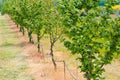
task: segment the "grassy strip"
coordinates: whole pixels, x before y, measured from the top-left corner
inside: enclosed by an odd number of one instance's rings
[[[10,29],[9,25],[6,19],[5,20],[5,16],[0,16],[0,80],[35,80],[31,78],[27,73],[27,63],[23,60],[25,60],[25,56],[23,56],[20,54],[22,50],[22,48],[20,44],[15,44],[15,42],[19,41],[19,40],[12,30],[13,29]]]

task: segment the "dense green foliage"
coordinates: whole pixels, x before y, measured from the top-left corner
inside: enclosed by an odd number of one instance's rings
[[[49,35],[51,47],[50,45],[50,52],[55,68],[56,66],[53,55],[53,47],[56,41],[61,38],[61,37],[64,33],[65,40],[64,38],[65,46],[74,54],[80,54],[77,59],[82,63],[79,67],[84,74],[85,78],[88,80],[101,80],[102,78],[102,74],[104,70],[103,66],[109,64],[114,58],[114,54],[117,54],[116,55],[120,53],[120,17],[115,18],[111,17],[112,15],[112,6],[116,4],[116,0],[108,0],[105,2],[105,6],[103,7],[98,6],[100,0],[85,0],[87,1],[81,0],[8,0],[5,4],[2,9],[2,13],[4,14],[5,13],[9,14],[11,18],[16,24],[20,25],[20,28],[24,35],[24,30],[27,30],[28,32],[29,41],[33,43],[32,36],[33,33],[37,35],[38,48],[38,52],[40,52],[40,41],[42,37],[46,34]]]
[[[99,0],[96,1],[92,0],[91,1],[87,0],[85,1],[73,0],[67,1],[69,0],[62,0],[62,1],[59,8],[61,13],[62,15],[63,13],[64,21],[64,25],[69,28],[66,34],[68,38],[66,38],[65,42],[65,46],[74,54],[80,54],[77,59],[81,62],[81,65],[79,67],[84,74],[85,78],[88,80],[101,80],[102,76],[102,74],[104,71],[103,65],[110,64],[114,57],[114,54],[119,54],[120,48],[120,25],[118,24],[119,20],[119,16],[117,19],[111,17],[112,8],[111,6],[116,4],[115,1],[106,1],[105,5],[104,7],[100,7],[98,6]]]

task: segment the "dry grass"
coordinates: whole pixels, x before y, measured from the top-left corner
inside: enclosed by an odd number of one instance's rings
[[[17,43],[15,42],[19,40],[12,30],[11,30],[7,21],[5,18],[5,16],[0,16],[0,80],[33,80],[27,73],[26,68],[27,70],[27,63],[23,60],[25,60],[24,57],[25,56],[23,56],[20,54],[18,54],[22,51],[22,47],[19,45],[14,43]]]

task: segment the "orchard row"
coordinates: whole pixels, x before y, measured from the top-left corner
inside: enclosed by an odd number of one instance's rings
[[[82,72],[84,72],[84,77],[85,75],[86,80],[101,80],[102,76],[103,71],[104,73],[104,68],[103,66],[110,63],[114,59],[114,55],[118,55],[120,52],[120,18],[115,16],[112,7],[113,6],[117,3],[116,0],[106,0],[105,4],[104,6],[100,6],[97,4],[101,1],[99,0],[7,0],[2,9],[2,14],[9,14],[11,18],[16,24],[20,26],[20,29],[24,35],[24,31],[27,30],[29,39],[29,42],[33,43],[32,34],[36,34],[37,36],[38,48],[38,52],[40,52],[40,40],[45,36],[43,35],[47,35],[49,36],[50,46],[50,55],[52,56],[52,60],[55,67],[56,67],[56,65],[53,54],[53,49],[54,45],[58,40],[62,38],[62,40],[67,48],[71,51],[72,54],[80,54],[77,59],[81,62],[79,67]]]

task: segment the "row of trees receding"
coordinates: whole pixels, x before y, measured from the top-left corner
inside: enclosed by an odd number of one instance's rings
[[[116,55],[120,54],[120,17],[111,17],[115,15],[114,14],[112,7],[114,5],[117,3],[116,0],[106,0],[105,5],[103,6],[98,6],[99,1],[101,0],[7,0],[2,9],[2,13],[5,14],[9,14],[11,18],[16,24],[20,26],[20,32],[21,30],[24,36],[24,31],[27,30],[29,39],[29,42],[34,43],[33,39],[32,38],[32,34],[37,34],[38,52],[40,52],[40,40],[45,36],[43,35],[48,35],[50,40],[50,55],[52,56],[52,60],[55,67],[56,69],[56,64],[54,58],[53,52],[53,48],[56,42],[57,41],[62,37],[64,43],[66,47],[70,50],[72,54],[80,54],[77,59],[82,63],[79,67],[82,72],[84,72],[84,75],[87,80],[99,80],[103,79],[102,74],[105,70],[104,70],[103,66],[109,64],[114,59],[114,55]]]

